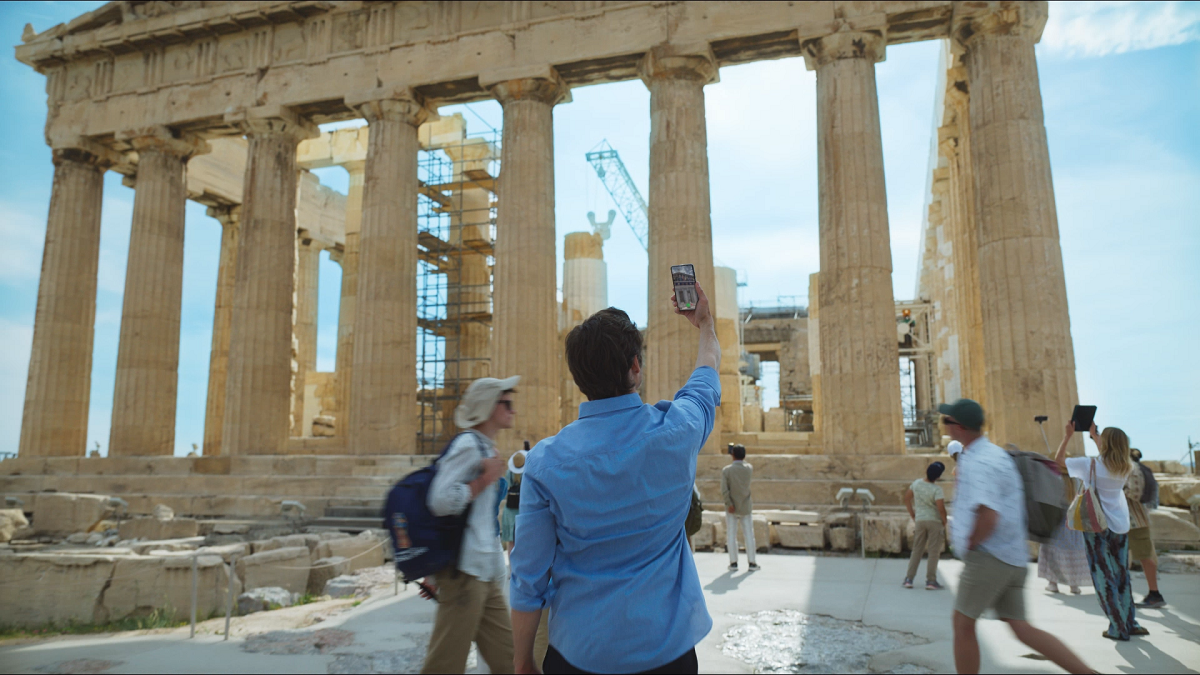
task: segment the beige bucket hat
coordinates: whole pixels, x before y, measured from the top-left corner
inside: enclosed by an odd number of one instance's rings
[[[491,378],[481,378],[474,381],[469,385],[459,405],[455,410],[454,419],[456,425],[461,428],[466,429],[473,427],[487,420],[491,415],[498,401],[505,391],[514,390],[520,380],[520,376],[515,376],[503,379]]]

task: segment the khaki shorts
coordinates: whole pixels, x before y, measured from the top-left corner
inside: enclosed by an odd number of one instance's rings
[[[1025,621],[1024,584],[1028,569],[1007,564],[980,550],[968,551],[964,560],[964,567],[960,578],[955,607],[956,611],[976,621],[988,608],[994,608],[1000,619]]]
[[[1128,533],[1129,553],[1129,557],[1131,561],[1139,561],[1147,559],[1152,559],[1157,560],[1156,552],[1149,527],[1131,529]]]

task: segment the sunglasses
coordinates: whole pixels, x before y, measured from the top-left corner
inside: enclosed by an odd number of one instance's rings
[[[510,412],[514,412],[513,404],[513,400],[500,400],[497,405],[502,405],[506,407]]]

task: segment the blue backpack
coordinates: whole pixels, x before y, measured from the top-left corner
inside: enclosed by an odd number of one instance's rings
[[[460,515],[436,517],[429,511],[427,500],[430,486],[436,474],[439,462],[461,434],[449,442],[433,463],[406,476],[393,486],[387,496],[383,511],[383,528],[389,531],[392,541],[396,568],[407,583],[414,582],[450,567],[456,566],[466,524],[474,502]]]

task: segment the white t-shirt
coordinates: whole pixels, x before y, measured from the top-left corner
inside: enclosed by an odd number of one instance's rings
[[[1095,457],[1074,457],[1066,459],[1066,465],[1070,476],[1082,480],[1085,487],[1093,487],[1099,496],[1101,507],[1107,520],[1108,529],[1117,534],[1127,534],[1130,528],[1129,512],[1123,489],[1128,474],[1114,476],[1109,472],[1102,459]],[[1089,483],[1093,460],[1095,465],[1095,486]]]

